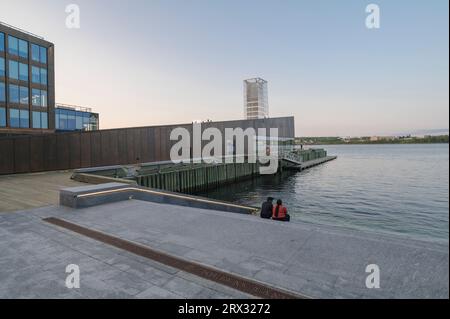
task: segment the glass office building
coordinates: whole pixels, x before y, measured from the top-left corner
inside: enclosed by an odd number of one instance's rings
[[[55,113],[55,128],[57,132],[80,131],[94,131],[99,129],[99,113],[93,113],[91,109],[83,107],[67,105],[60,104],[56,104]]]
[[[0,134],[24,134],[50,132],[54,130],[54,47],[52,43],[46,41],[42,38],[0,22]]]

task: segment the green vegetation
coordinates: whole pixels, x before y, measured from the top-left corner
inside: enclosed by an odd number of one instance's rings
[[[412,137],[413,136],[373,137],[352,137],[348,138],[336,137],[298,137],[294,140],[296,145],[322,145],[345,144],[417,144],[440,143],[449,143],[449,135],[440,135],[438,136]]]

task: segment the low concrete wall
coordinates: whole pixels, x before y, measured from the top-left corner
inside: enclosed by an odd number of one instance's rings
[[[199,197],[140,187],[122,183],[108,183],[104,184],[84,186],[80,187],[62,189],[60,192],[60,205],[75,208],[85,208],[113,202],[123,201],[133,199],[151,202],[181,206],[185,206],[193,208],[206,209],[243,214],[253,214],[257,212],[257,208],[245,206]]]

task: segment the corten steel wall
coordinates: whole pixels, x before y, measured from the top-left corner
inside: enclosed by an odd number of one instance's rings
[[[181,125],[159,126],[107,130],[88,132],[80,132],[10,137],[0,137],[0,174],[9,174],[60,170],[81,168],[142,163],[170,160],[170,149],[177,141],[170,141],[170,134],[173,129],[179,127],[184,127],[192,134],[192,124],[179,124]],[[202,130],[213,126],[224,132],[224,128],[267,128],[278,128],[280,137],[295,138],[294,117],[279,118],[202,123]]]

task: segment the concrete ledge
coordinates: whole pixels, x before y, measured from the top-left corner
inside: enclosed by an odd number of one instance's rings
[[[136,181],[132,180],[117,178],[110,177],[94,174],[83,173],[75,172],[71,177],[71,179],[79,182],[91,184],[116,183],[115,182],[137,186],[137,185]]]
[[[105,183],[107,184],[94,185],[90,185],[70,188],[60,189],[60,205],[69,207],[74,208],[81,208],[90,207],[107,203],[120,201],[128,199],[128,197],[125,198],[125,194],[120,193],[116,195],[117,194],[112,194],[108,196],[94,196],[85,199],[81,196],[83,195],[122,189],[129,187],[129,184],[117,183]]]
[[[190,207],[193,208],[206,209],[243,214],[253,214],[259,209],[241,205],[194,196],[147,188],[121,183],[107,183],[105,184],[84,186],[80,187],[62,189],[60,192],[60,205],[75,208],[85,208],[105,204],[133,199],[156,203]]]

